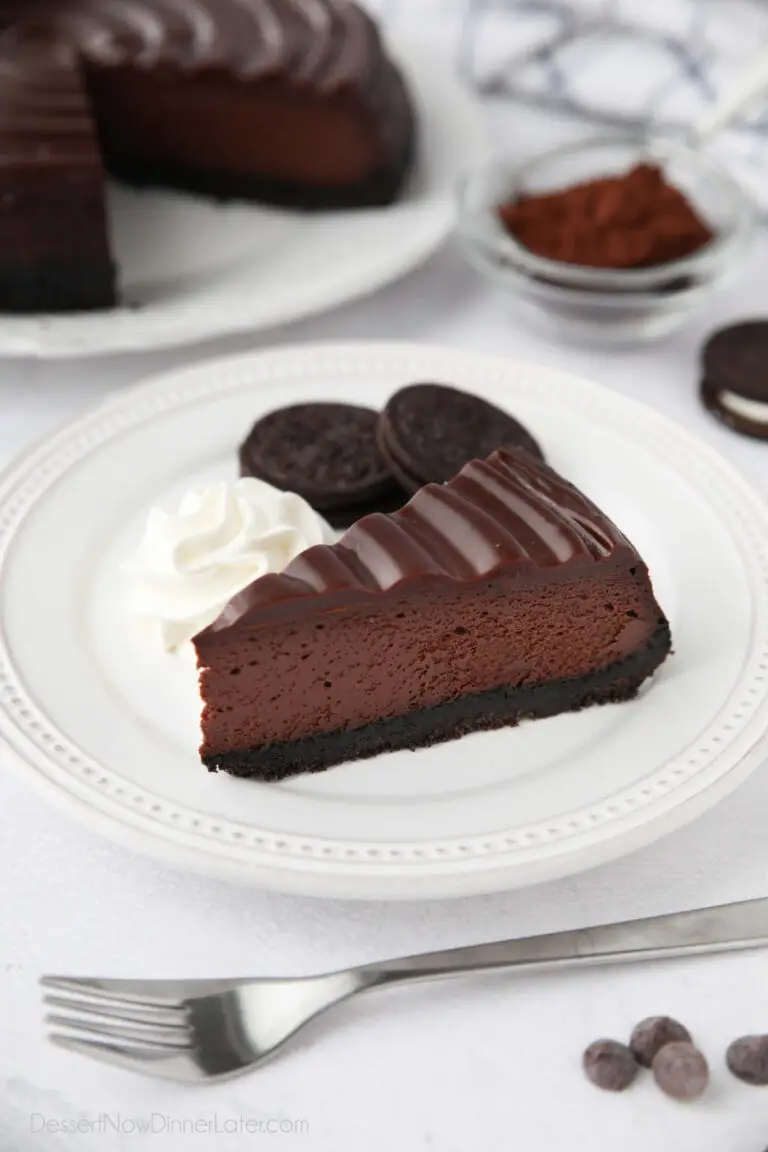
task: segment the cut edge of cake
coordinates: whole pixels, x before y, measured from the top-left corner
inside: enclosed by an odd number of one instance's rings
[[[88,98],[78,60],[55,43],[43,39],[16,45],[11,56],[0,47],[0,312],[17,313],[91,311],[113,307],[117,301],[117,270],[111,251],[105,175]]]

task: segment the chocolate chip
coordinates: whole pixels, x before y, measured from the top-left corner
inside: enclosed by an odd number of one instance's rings
[[[667,1044],[657,1052],[652,1064],[653,1073],[657,1084],[668,1096],[680,1101],[696,1100],[703,1094],[709,1084],[709,1068],[703,1055],[691,1042],[680,1041]]]
[[[665,1016],[656,1016],[644,1019],[633,1030],[630,1041],[630,1047],[639,1063],[645,1067],[650,1068],[657,1053],[668,1044],[679,1041],[691,1041],[690,1032],[681,1024],[672,1018]]]
[[[639,1070],[639,1066],[631,1050],[625,1045],[612,1040],[599,1040],[592,1043],[585,1051],[583,1057],[583,1067],[588,1078],[599,1088],[615,1092],[623,1091],[633,1082]]]
[[[768,1035],[753,1035],[742,1037],[736,1040],[729,1046],[726,1056],[727,1066],[734,1076],[748,1084],[761,1086],[768,1085]]]

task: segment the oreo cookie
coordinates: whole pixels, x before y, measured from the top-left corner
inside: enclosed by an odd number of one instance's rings
[[[427,483],[443,483],[454,477],[469,460],[485,458],[500,447],[523,449],[542,461],[544,456],[536,440],[515,418],[476,396],[445,385],[422,383],[404,387],[392,396],[385,408],[378,425],[378,446],[393,474],[406,489],[413,492]]]
[[[725,426],[739,434],[757,439],[768,440],[768,392],[762,401],[751,396],[747,397],[735,391],[730,386],[722,387],[713,379],[705,376],[700,385],[700,397],[707,410]]]
[[[296,492],[336,527],[345,527],[369,512],[394,510],[408,498],[394,478],[377,445],[378,414],[371,409],[339,403],[304,403],[271,412],[256,423],[239,449],[241,475],[258,478],[280,489]]]
[[[702,353],[703,378],[708,381],[709,390],[732,392],[745,399],[768,403],[768,320],[753,320],[726,327],[715,332],[705,343]]]
[[[710,413],[728,428],[742,435],[764,440],[768,439],[768,320],[751,320],[720,329],[710,336],[702,350],[702,381],[700,387],[700,400]]]

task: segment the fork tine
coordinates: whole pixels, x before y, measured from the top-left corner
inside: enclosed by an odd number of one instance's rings
[[[124,1048],[117,1044],[111,1044],[103,1041],[82,1039],[59,1033],[50,1033],[47,1038],[56,1046],[91,1058],[100,1062],[117,1066],[137,1073],[177,1081],[200,1081],[206,1079],[205,1074],[184,1051],[157,1047],[142,1047]]]
[[[54,1013],[45,1015],[45,1020],[48,1025],[76,1030],[79,1032],[108,1037],[115,1041],[175,1050],[192,1047],[193,1042],[192,1033],[178,1028],[131,1023],[118,1020],[101,1021],[86,1017],[66,1016]]]
[[[146,1025],[182,1029],[186,1027],[188,1018],[187,1009],[182,1005],[171,1007],[153,1004],[144,1004],[104,999],[85,999],[73,996],[48,995],[43,996],[43,1002],[47,1007],[62,1009],[68,1013],[114,1019],[125,1023],[134,1022]]]
[[[101,995],[109,999],[120,1000],[127,1002],[164,1005],[168,1007],[179,1006],[180,996],[173,993],[180,983],[175,981],[139,981],[123,979],[82,978],[52,975],[41,977],[39,982],[41,986],[59,991],[82,993],[95,996]]]

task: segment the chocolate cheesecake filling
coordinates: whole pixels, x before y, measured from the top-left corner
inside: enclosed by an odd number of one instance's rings
[[[669,627],[655,599],[645,565],[629,542],[581,493],[525,453],[497,452],[485,462],[474,461],[446,485],[430,485],[394,514],[368,516],[348,531],[338,545],[314,547],[295,560],[281,576],[264,576],[235,598],[216,622],[196,638],[203,706],[201,756],[208,767],[271,779],[394,748],[415,747],[473,730],[517,723],[524,715],[542,715],[629,697],[670,651]]]
[[[217,758],[241,749],[303,740],[316,735],[356,729],[450,702],[457,704],[456,716],[464,716],[469,697],[504,687],[512,713],[524,708],[525,693],[517,701],[512,692],[543,682],[560,682],[560,692],[568,693],[567,681],[581,681],[622,664],[637,651],[658,648],[659,615],[649,615],[647,599],[633,582],[618,575],[584,585],[579,582],[559,584],[553,596],[551,585],[518,590],[513,579],[498,581],[478,595],[471,586],[444,600],[434,600],[427,589],[403,602],[395,599],[372,615],[365,607],[326,613],[309,626],[289,630],[279,622],[254,632],[241,647],[241,663],[232,665],[229,651],[208,647],[200,686],[207,703],[203,719],[205,737],[201,752],[205,762],[218,767]],[[262,749],[261,761],[272,760]],[[478,722],[475,727],[497,726]]]
[[[560,680],[520,687],[503,686],[480,693],[462,695],[455,699],[355,728],[314,734],[304,738],[203,756],[203,761],[210,771],[225,771],[233,775],[273,781],[304,773],[321,771],[345,761],[369,758],[388,751],[426,747],[476,732],[514,726],[525,720],[540,719],[600,704],[621,703],[632,699],[642,684],[667,655],[670,641],[668,625],[664,622],[659,627],[644,651],[635,653],[601,671],[573,680]]]

